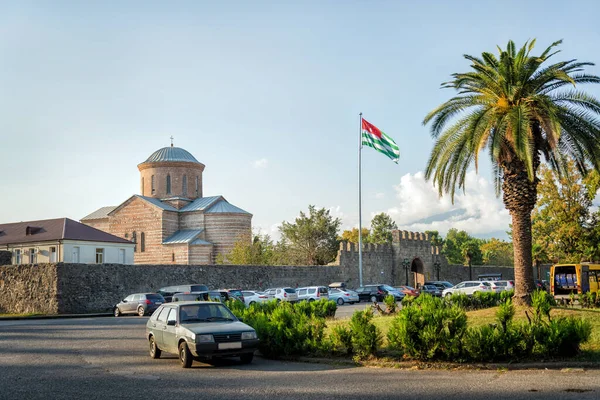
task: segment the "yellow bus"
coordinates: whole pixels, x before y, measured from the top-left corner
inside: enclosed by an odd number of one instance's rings
[[[550,270],[550,291],[553,296],[560,296],[569,295],[572,293],[577,294],[591,292],[599,292],[600,264],[584,263],[582,264],[557,264],[552,266]]]

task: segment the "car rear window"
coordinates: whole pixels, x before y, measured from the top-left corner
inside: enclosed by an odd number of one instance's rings
[[[498,286],[507,286],[507,282],[495,282],[495,285]]]
[[[159,294],[147,294],[146,297],[147,299],[152,300],[156,300],[161,301],[159,300],[164,300],[163,296]]]
[[[189,291],[194,292],[204,291],[208,291],[209,290],[207,286],[205,285],[191,285]]]
[[[319,287],[319,292],[322,294],[327,294],[328,292],[327,288],[323,287]]]
[[[290,288],[286,288],[283,290],[287,293],[296,293],[296,291],[294,289]]]
[[[492,285],[488,282],[481,282],[481,284],[483,284],[485,286],[490,286]]]

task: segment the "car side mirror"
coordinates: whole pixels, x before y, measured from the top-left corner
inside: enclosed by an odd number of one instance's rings
[[[128,301],[125,299],[122,300],[123,303],[127,303]]]
[[[167,320],[167,325],[169,326],[173,326],[176,325],[176,321],[174,320],[169,320],[168,322]]]

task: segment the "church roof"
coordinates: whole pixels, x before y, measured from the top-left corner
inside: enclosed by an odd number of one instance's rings
[[[189,230],[179,230],[163,241],[162,244],[184,244],[193,242],[205,229],[197,229],[195,230],[191,229]],[[209,245],[211,243],[205,242]]]
[[[204,213],[234,213],[251,214],[246,211],[240,208],[235,206],[228,202],[223,199],[215,204],[211,206]]]
[[[114,210],[117,206],[107,206],[105,207],[101,207],[101,208],[82,218],[81,220],[87,220],[98,219],[107,218],[109,213]]]
[[[177,147],[165,147],[156,151],[149,156],[145,163],[154,162],[191,162],[200,164],[198,160],[194,156],[184,149]]]
[[[164,210],[168,211],[172,211],[176,212],[181,211],[167,203],[162,202],[161,200],[156,198],[139,195],[134,195],[134,196],[142,199]]]
[[[73,240],[98,242],[126,243],[131,244],[132,242],[91,227],[68,218],[59,218],[57,219],[39,220],[5,224],[0,224],[0,244],[14,244],[38,242],[61,240]]]
[[[214,204],[218,199],[224,200],[222,196],[212,196],[210,197],[204,197],[195,199],[193,202],[187,205],[179,210],[180,212],[197,211],[202,211]]]

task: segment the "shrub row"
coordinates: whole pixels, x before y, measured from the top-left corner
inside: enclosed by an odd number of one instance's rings
[[[420,297],[402,310],[394,320],[388,333],[388,340],[391,347],[400,351],[412,358],[424,360],[477,361],[510,361],[542,356],[547,357],[563,357],[575,355],[579,350],[581,344],[588,340],[591,334],[591,324],[587,321],[574,318],[550,318],[550,310],[552,306],[551,296],[542,291],[532,294],[533,315],[524,323],[513,323],[515,310],[510,297],[499,306],[496,316],[496,323],[468,329],[465,310],[455,302],[449,302],[426,295]]]
[[[465,294],[459,293],[455,293],[450,296],[444,297],[443,300],[451,305],[455,305],[466,311],[495,307],[505,302],[514,296],[514,291],[510,290],[511,291],[503,291],[498,293],[494,292],[475,292],[472,296],[468,296]],[[409,305],[416,301],[418,304],[418,299],[422,297],[421,295],[417,298],[410,296],[406,296],[401,303],[404,305]]]

